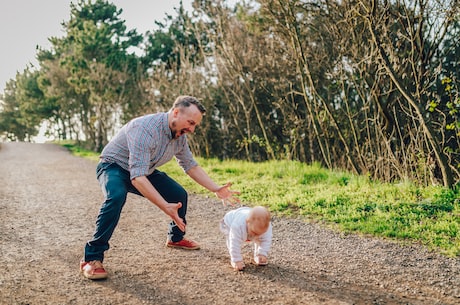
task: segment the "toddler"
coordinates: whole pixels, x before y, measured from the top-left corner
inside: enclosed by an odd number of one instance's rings
[[[220,230],[226,235],[226,244],[230,255],[232,267],[238,271],[244,270],[245,265],[241,253],[241,249],[244,242],[254,242],[254,261],[258,266],[267,265],[267,261],[268,253],[270,249],[272,241],[272,229],[270,213],[265,207],[259,206],[254,207],[243,207],[227,212],[220,223]]]

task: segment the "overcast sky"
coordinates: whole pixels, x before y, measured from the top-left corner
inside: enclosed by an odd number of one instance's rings
[[[55,36],[62,37],[64,33],[61,23],[70,19],[70,2],[78,3],[76,0],[8,0],[0,2],[0,94],[4,92],[5,83],[11,79],[14,79],[17,71],[22,72],[29,63],[37,65],[35,57],[37,45],[45,49],[51,48],[47,38]],[[139,34],[143,34],[147,31],[155,28],[155,21],[163,21],[166,13],[175,16],[174,8],[179,6],[180,0],[111,0],[117,7],[123,9],[120,19],[126,20],[127,31],[136,28]],[[191,0],[182,0],[185,10],[191,11]]]

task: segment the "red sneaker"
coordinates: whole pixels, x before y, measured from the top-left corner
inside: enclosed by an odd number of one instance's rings
[[[101,261],[96,260],[94,261],[86,262],[82,260],[80,263],[80,272],[82,272],[85,277],[92,280],[101,279],[106,279],[108,276],[108,274],[104,268],[101,262]]]
[[[167,247],[178,248],[189,250],[195,250],[200,249],[200,245],[194,241],[190,240],[188,240],[184,238],[180,241],[176,242],[171,242],[173,241],[168,240],[166,244]]]

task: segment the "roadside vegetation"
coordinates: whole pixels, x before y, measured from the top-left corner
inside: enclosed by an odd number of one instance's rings
[[[62,36],[49,38],[49,47],[37,46],[35,57],[39,63],[29,66],[5,84],[4,94],[0,94],[0,137],[14,141],[30,141],[41,131],[51,138],[61,140],[85,140],[91,150],[100,151],[120,126],[132,118],[148,113],[168,110],[178,95],[186,94],[198,97],[208,110],[195,137],[190,137],[190,147],[194,154],[208,158],[243,160],[253,162],[276,160],[296,160],[309,164],[318,162],[328,169],[338,169],[384,182],[409,180],[419,185],[439,184],[451,188],[460,182],[460,58],[460,7],[457,0],[439,1],[426,0],[412,1],[308,1],[294,0],[204,1],[194,0],[190,12],[180,5],[173,16],[168,14],[163,20],[150,20],[152,28],[144,34],[128,27],[121,8],[107,0],[82,0],[70,4],[68,19],[62,22]]]
[[[320,222],[325,225],[346,234],[350,233],[370,235],[402,242],[420,243],[432,250],[448,256],[460,256],[460,197],[458,188],[449,189],[441,186],[419,187],[408,181],[393,183],[383,183],[373,180],[366,176],[359,176],[344,172],[327,170],[316,164],[308,164],[292,161],[278,161],[254,162],[197,158],[201,166],[217,181],[224,183],[230,180],[233,184],[233,189],[241,191],[241,202],[246,205],[264,205],[277,215],[288,217],[301,217],[308,221]],[[189,192],[206,195],[210,193],[195,183],[187,176],[182,173],[182,169],[173,160],[160,168],[181,183]],[[58,142],[76,155],[96,161],[98,157],[97,153],[83,149],[71,142]]]

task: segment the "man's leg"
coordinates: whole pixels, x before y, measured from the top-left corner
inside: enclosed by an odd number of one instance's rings
[[[188,195],[184,188],[166,174],[156,169],[152,174],[147,177],[150,182],[165,200],[170,203],[176,203],[181,202],[182,206],[178,211],[178,215],[186,222],[186,216],[188,200]],[[201,247],[196,242],[184,238],[185,232],[182,232],[177,226],[174,221],[171,221],[169,225],[167,246],[169,247],[180,248],[190,250],[196,250]],[[141,195],[139,191],[132,187],[129,191],[139,195]]]
[[[188,195],[184,188],[178,183],[166,174],[160,171],[156,170],[147,178],[166,201],[170,203],[175,203],[182,202],[182,207],[178,210],[178,214],[183,220],[186,225],[186,216],[188,200]],[[182,232],[177,226],[174,221],[171,221],[169,225],[168,237],[170,241],[177,242],[184,238],[185,232]]]
[[[119,221],[121,211],[126,201],[128,186],[130,182],[129,172],[126,171],[117,165],[115,164],[99,163],[97,169],[97,177],[105,198],[96,221],[96,228],[92,239],[86,243],[84,261],[88,262],[93,261],[103,261],[104,257],[104,252],[109,249],[109,241]]]

